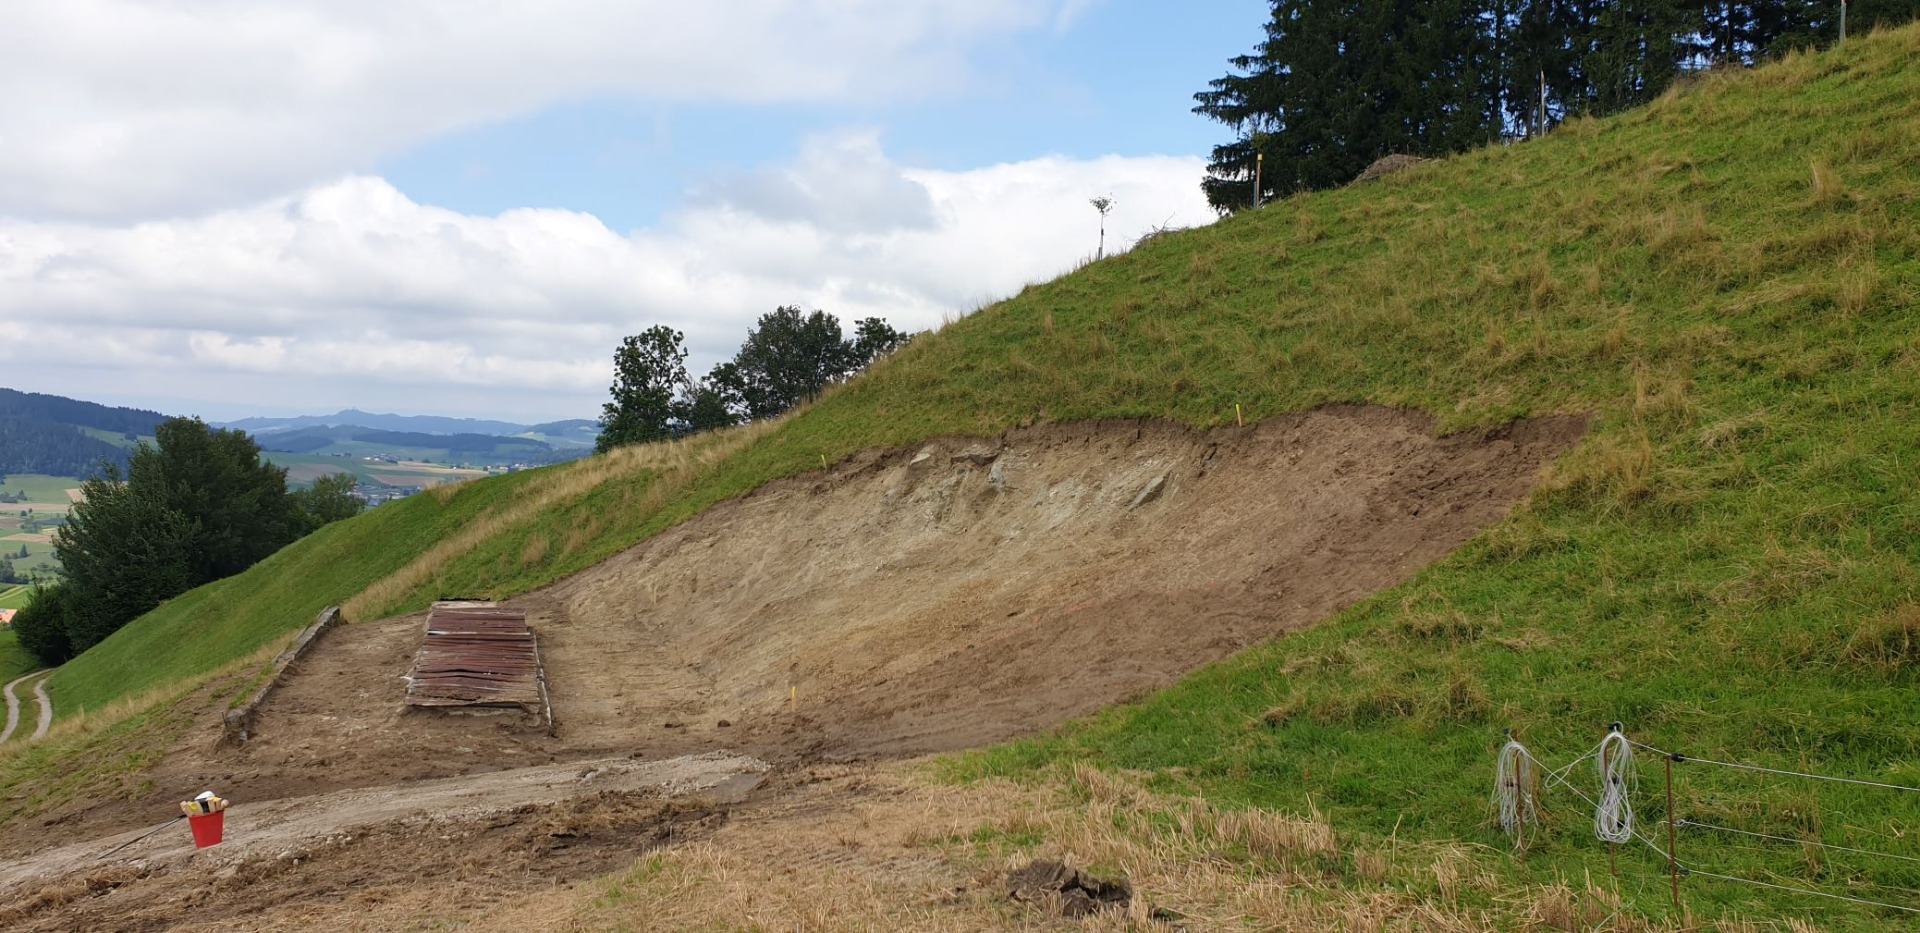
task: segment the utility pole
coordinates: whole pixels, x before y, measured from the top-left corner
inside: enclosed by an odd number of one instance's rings
[[[1843,44],[1846,40],[1847,30],[1847,19],[1848,5],[1847,0],[1841,0],[1840,5],[1839,42]]]
[[[1264,160],[1264,151],[1256,153],[1256,172],[1254,188],[1254,208],[1260,207],[1262,202],[1262,179]]]

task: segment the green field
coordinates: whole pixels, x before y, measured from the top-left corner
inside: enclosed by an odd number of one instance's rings
[[[8,608],[17,609],[24,606],[32,590],[29,585],[0,585],[0,608]]]
[[[382,462],[370,462],[354,457],[339,457],[323,454],[296,454],[268,451],[261,456],[270,462],[287,469],[289,487],[303,487],[324,476],[344,472],[352,474],[364,484],[429,486],[472,478],[478,472],[441,466],[398,465]]]
[[[143,435],[129,440],[123,433],[88,427],[81,427],[78,429],[87,435],[125,449],[132,449],[139,443],[143,442],[152,446],[158,442],[154,435]]]
[[[1320,811],[1359,842],[1458,840],[1475,846],[1473,872],[1494,880],[1461,896],[1439,881],[1421,893],[1472,898],[1500,928],[1521,928],[1520,906],[1500,886],[1561,882],[1617,889],[1632,913],[1667,916],[1664,866],[1640,846],[1613,853],[1592,838],[1590,808],[1556,789],[1529,855],[1514,858],[1488,820],[1495,751],[1511,728],[1553,765],[1573,761],[1615,719],[1644,741],[1695,756],[1920,786],[1920,330],[1920,27],[1748,72],[1713,73],[1618,119],[1570,121],[1544,140],[1480,151],[1347,189],[1294,197],[1202,229],[1163,237],[987,308],[913,344],[871,372],[782,423],[476,482],[410,499],[320,531],[244,574],[173,600],[53,675],[60,716],[212,670],[304,624],[322,605],[344,601],[353,620],[419,608],[440,593],[512,595],[580,570],[714,503],[871,446],[903,447],[938,433],[990,434],[1030,422],[1162,416],[1205,427],[1353,401],[1422,409],[1452,432],[1556,411],[1592,413],[1590,432],[1511,518],[1439,564],[1310,631],[1246,652],[1159,694],[1045,737],[962,757],[949,773],[1037,779],[1067,761],[1140,772],[1155,786],[1231,804]],[[1920,794],[1789,781],[1681,765],[1680,815],[1786,837],[1920,857]],[[1712,871],[1901,903],[1920,900],[1916,863],[1688,835],[1689,859]],[[1818,909],[1828,930],[1892,928],[1898,914],[1701,877],[1685,883],[1691,911],[1772,917]],[[0,795],[86,749],[78,737],[31,760],[0,760]],[[1643,827],[1666,817],[1648,757],[1640,787]],[[1323,870],[1344,884],[1359,870],[1344,863]]]
[[[12,474],[5,476],[4,482],[0,482],[0,491],[12,495],[24,495],[25,501],[43,509],[56,507],[63,512],[70,502],[68,490],[79,488],[82,482],[79,478],[53,476],[38,474]],[[0,503],[0,514],[11,508],[16,510],[25,506]]]

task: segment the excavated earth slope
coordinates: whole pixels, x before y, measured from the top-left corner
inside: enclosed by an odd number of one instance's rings
[[[473,791],[543,773],[545,763],[742,750],[781,764],[845,757],[897,756],[967,747],[1033,732],[1155,688],[1258,641],[1301,627],[1411,575],[1498,519],[1531,488],[1541,468],[1578,439],[1582,418],[1526,420],[1493,432],[1436,438],[1426,417],[1384,408],[1334,407],[1253,426],[1202,431],[1162,422],[1110,422],[1022,428],[995,439],[942,438],[908,451],[866,451],[823,471],[778,482],[708,512],[556,586],[518,598],[541,640],[557,727],[551,735],[514,717],[403,712],[404,678],[422,635],[421,615],[343,626],[327,632],[261,709],[251,741],[236,750],[214,746],[225,704],[209,702],[187,739],[146,772],[147,798],[88,802],[9,835],[21,865],[41,864],[61,844],[84,857],[172,811],[180,788],[216,787],[245,807],[299,811],[329,838],[356,838],[355,877],[470,872],[471,857],[379,829],[358,803],[315,814],[347,788],[387,788],[412,801],[401,782],[472,775]],[[211,870],[153,861],[144,853],[102,863],[96,872],[128,907],[151,896],[155,922],[170,909],[168,878]],[[548,789],[549,807],[590,807],[602,838],[658,833],[660,814],[609,810],[593,778],[604,765],[581,765],[577,792]],[[45,929],[95,929],[85,910],[61,907],[75,892],[24,882],[0,891],[0,907]],[[233,916],[335,889],[345,876],[298,873],[222,908]],[[601,857],[513,868],[522,882],[546,884],[607,868]]]
[[[1016,430],[994,439],[945,438],[905,451],[872,451],[727,503],[556,586],[518,598],[541,641],[558,729],[551,738],[484,719],[399,713],[407,665],[420,640],[418,616],[333,630],[264,709],[248,749],[197,765],[204,773],[254,781],[261,795],[514,767],[557,756],[617,753],[675,754],[724,747],[780,759],[920,753],[969,747],[1046,728],[1161,685],[1255,642],[1311,623],[1429,564],[1499,518],[1531,488],[1539,468],[1577,439],[1581,419],[1525,421],[1494,432],[1435,438],[1427,417],[1378,407],[1335,407],[1246,427],[1201,431],[1165,422],[1084,423]]]

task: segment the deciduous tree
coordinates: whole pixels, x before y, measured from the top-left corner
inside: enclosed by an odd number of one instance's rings
[[[350,473],[340,472],[318,478],[309,488],[291,493],[296,508],[310,531],[330,523],[352,517],[360,513],[364,507],[364,502],[353,494],[359,479]]]
[[[619,446],[650,441],[670,436],[675,397],[690,385],[685,364],[684,334],[669,327],[655,325],[639,335],[626,337],[614,355],[615,380],[610,389],[612,400],[604,404],[596,450],[603,452]]]

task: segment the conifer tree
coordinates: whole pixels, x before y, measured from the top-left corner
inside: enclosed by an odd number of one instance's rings
[[[1231,59],[1232,72],[1195,96],[1195,111],[1230,126],[1236,138],[1214,149],[1203,186],[1211,204],[1223,213],[1253,205],[1256,158],[1265,155],[1261,198],[1347,183],[1375,159],[1390,153],[1435,156],[1461,151],[1494,139],[1531,137],[1572,116],[1605,115],[1651,101],[1689,71],[1720,65],[1750,65],[1787,51],[1829,43],[1839,37],[1839,5],[1821,0],[1273,0],[1263,40],[1253,53]],[[1920,19],[1920,0],[1857,0],[1849,6],[1849,33]]]
[[[1442,155],[1496,138],[1501,122],[1494,103],[1497,79],[1478,0],[1275,0],[1265,40],[1256,52],[1231,60],[1236,73],[1211,82],[1208,90],[1195,94],[1195,111],[1233,127],[1238,138],[1215,149],[1203,187],[1216,210],[1234,210],[1254,204],[1253,180],[1256,155],[1265,153],[1261,201],[1273,195],[1345,184],[1378,157],[1390,154]]]

